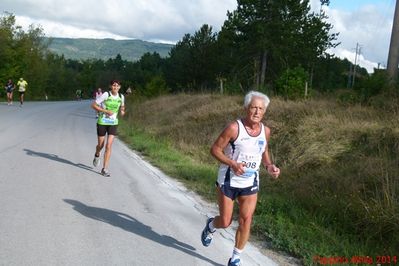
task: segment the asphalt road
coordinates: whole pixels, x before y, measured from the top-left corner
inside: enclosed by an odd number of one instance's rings
[[[206,265],[226,265],[233,248],[234,233],[231,229],[218,231],[210,247],[202,247],[200,235],[207,216],[216,214],[216,206],[202,201],[193,193],[143,160],[119,140],[114,142],[110,166],[111,177],[107,178],[99,174],[100,168],[91,166],[96,143],[95,116],[89,101],[75,102],[27,102],[21,109],[15,102],[12,107],[1,101],[0,109],[0,265]],[[244,265],[277,265],[249,243],[242,257]]]

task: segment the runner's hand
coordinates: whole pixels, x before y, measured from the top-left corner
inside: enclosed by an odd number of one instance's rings
[[[280,170],[276,165],[272,164],[270,165],[269,165],[266,167],[269,174],[276,179],[280,174]]]
[[[112,116],[114,113],[110,110],[104,110],[104,114],[105,112],[108,116]]]
[[[234,162],[231,167],[232,167],[233,170],[236,175],[243,175],[245,171],[244,169],[245,163],[241,162],[242,163],[236,162]]]

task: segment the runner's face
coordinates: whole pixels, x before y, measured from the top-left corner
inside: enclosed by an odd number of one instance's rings
[[[264,101],[263,99],[258,97],[254,97],[249,105],[247,109],[247,120],[253,123],[257,123],[261,122],[266,110]]]
[[[118,92],[121,86],[117,83],[113,83],[111,86],[111,90],[114,92]]]

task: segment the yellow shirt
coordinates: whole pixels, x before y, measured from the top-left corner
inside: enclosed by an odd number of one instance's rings
[[[19,80],[17,83],[18,89],[19,87],[18,91],[21,92],[25,92],[26,88],[28,84],[25,80]]]

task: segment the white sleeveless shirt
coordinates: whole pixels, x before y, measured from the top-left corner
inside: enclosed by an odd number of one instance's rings
[[[259,171],[262,159],[262,156],[266,148],[267,143],[264,126],[261,122],[261,132],[256,136],[250,136],[240,118],[237,122],[239,127],[238,130],[238,135],[236,139],[228,144],[224,150],[224,154],[229,158],[235,161],[245,163],[244,169],[245,171],[243,175],[236,175],[232,169],[226,164],[221,164],[219,168],[218,177],[217,181],[219,185],[229,185],[230,187],[243,188],[254,186],[255,184],[259,185]]]

